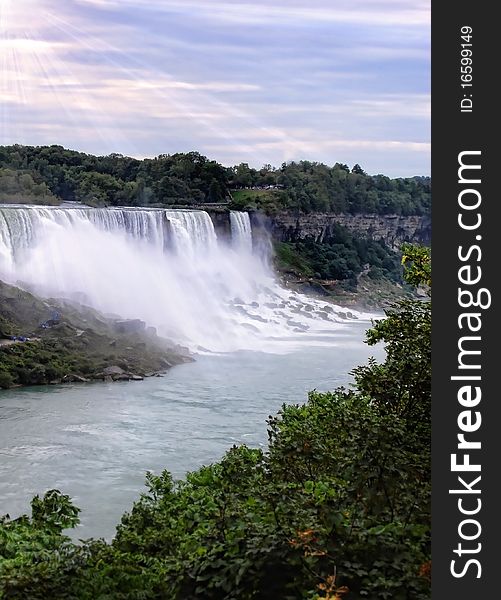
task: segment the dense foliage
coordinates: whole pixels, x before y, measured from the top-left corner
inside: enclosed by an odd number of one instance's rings
[[[331,393],[311,392],[307,405],[284,406],[277,416],[269,419],[269,450],[264,452],[243,446],[230,449],[221,461],[189,474],[183,482],[173,482],[169,472],[147,476],[148,490],[123,517],[112,544],[92,540],[76,546],[63,535],[63,529],[76,523],[79,515],[68,498],[55,489],[32,501],[32,516],[12,520],[5,516],[0,523],[0,598],[90,600],[103,599],[239,599],[359,599],[426,600],[430,589],[430,302],[401,301],[368,334],[368,343],[385,342],[388,358],[381,365],[373,361],[355,370],[356,387],[351,392],[341,388]],[[429,253],[424,249],[405,247],[404,256],[409,281],[415,284],[429,281]]]
[[[350,281],[356,288],[357,276],[364,272],[374,279],[384,277],[396,282],[401,282],[401,275],[400,254],[388,247],[383,240],[375,240],[365,237],[355,235],[339,224],[334,224],[331,229],[331,234],[319,242],[312,238],[291,242],[275,242],[275,251],[278,261],[278,266],[281,271],[290,271],[303,275],[325,280]]]
[[[21,171],[4,168],[0,168],[0,202],[23,203],[31,202],[37,204],[57,204],[58,200],[51,192],[46,184],[35,173],[35,180],[30,173]]]
[[[31,176],[36,180],[43,181],[56,197],[65,201],[77,201],[98,205],[115,205],[136,206],[156,204],[184,204],[223,201],[227,194],[227,180],[226,169],[217,163],[195,152],[184,154],[162,155],[154,159],[139,160],[116,154],[99,157],[65,149],[60,146],[34,147],[15,145],[7,147],[0,147],[0,167],[6,167]]]
[[[234,208],[255,208],[270,213],[280,210],[291,210],[304,212],[321,211],[340,213],[366,213],[415,215],[430,214],[430,179],[422,177],[391,179],[383,175],[369,176],[357,164],[350,170],[347,166],[337,163],[332,167],[320,163],[304,161],[284,163],[279,169],[266,164],[261,170],[251,168],[246,164],[228,168],[195,152],[159,156],[153,159],[138,160],[117,154],[99,157],[65,149],[60,146],[35,147],[16,145],[0,147],[0,169],[17,173],[13,180],[12,174],[0,176],[0,201],[15,201],[24,195],[27,189],[29,198],[42,204],[43,196],[52,195],[60,201],[79,201],[95,205],[160,206],[231,202]],[[39,185],[47,187],[37,191]]]
[[[267,165],[260,170],[252,169],[246,164],[233,168],[229,186],[238,190],[234,195],[236,205],[242,208],[263,208],[270,213],[285,208],[305,212],[317,212],[416,215],[429,215],[431,208],[431,178],[420,177],[391,179],[383,175],[368,176],[358,164],[350,170],[347,165],[337,163],[332,167],[319,163],[307,161],[283,163],[279,170]]]

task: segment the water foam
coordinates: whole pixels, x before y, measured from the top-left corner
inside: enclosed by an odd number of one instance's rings
[[[0,278],[29,288],[41,295],[77,299],[107,314],[115,314],[127,318],[141,318],[164,335],[195,350],[224,352],[242,349],[283,351],[304,343],[327,344],[332,333],[339,330],[347,315],[343,309],[286,289],[279,285],[264,260],[252,253],[252,230],[248,213],[230,213],[232,243],[223,243],[218,238],[209,214],[199,210],[180,210],[115,208],[101,209],[79,208],[25,207],[0,207]],[[356,318],[368,317],[351,311]]]

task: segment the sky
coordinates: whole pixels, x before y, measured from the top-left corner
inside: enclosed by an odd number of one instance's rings
[[[327,163],[359,164],[370,174],[382,173],[394,177],[430,174],[430,6],[428,0],[0,0],[0,144],[59,145],[98,155],[117,153],[140,158],[195,150],[228,166],[245,162],[256,168],[268,163],[277,166],[289,160],[309,160]]]

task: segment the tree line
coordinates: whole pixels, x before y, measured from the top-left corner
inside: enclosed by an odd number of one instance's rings
[[[99,157],[55,146],[0,146],[0,202],[15,201],[23,198],[40,203],[75,201],[98,206],[151,206],[190,205],[212,203],[228,203],[235,208],[263,210],[270,213],[279,210],[292,210],[306,213],[315,212],[421,215],[429,214],[431,205],[431,181],[429,177],[417,177],[392,179],[384,175],[369,175],[357,164],[350,169],[347,164],[337,163],[332,166],[310,161],[288,162],[277,168],[268,164],[257,170],[244,163],[231,167],[226,167],[196,152],[164,154],[151,159],[140,160],[118,154]]]

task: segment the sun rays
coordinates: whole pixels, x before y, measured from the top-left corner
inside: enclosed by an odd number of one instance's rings
[[[328,30],[313,17],[304,20],[305,2],[298,0],[289,20],[263,31],[264,15],[275,13],[282,0],[259,6],[259,26],[253,11],[244,27],[233,18],[205,19],[206,10],[196,3],[156,2],[148,6],[139,0],[122,3],[73,0],[0,0],[0,143],[48,144],[55,143],[99,154],[118,152],[139,157],[196,149],[227,164],[243,161],[258,165],[302,158],[331,162],[364,162],[362,155],[400,157],[404,151],[418,163],[428,151],[428,92],[425,81],[416,90],[371,90],[375,50],[391,62],[400,54],[388,47],[370,49],[375,43],[369,39],[350,54],[349,47],[312,46],[315,38],[328,44]],[[406,60],[423,62],[427,49],[418,36],[419,28],[414,22],[411,26],[413,44]],[[361,21],[363,14],[358,18],[339,12],[339,19]],[[207,0],[219,9],[227,4]],[[283,48],[273,37],[283,38]]]
[[[205,131],[212,141],[229,142],[245,146],[245,139],[235,138],[235,133],[226,131],[225,119],[238,119],[247,129],[266,129],[255,118],[213,95],[235,91],[250,93],[260,89],[257,85],[226,82],[195,82],[177,80],[167,72],[155,69],[103,38],[81,28],[52,11],[50,3],[34,5],[30,0],[20,4],[9,0],[2,0],[2,36],[0,40],[4,65],[0,98],[15,113],[35,97],[37,109],[57,108],[58,119],[51,124],[56,138],[62,126],[79,131],[83,139],[99,138],[103,146],[111,152],[126,147],[135,155],[140,154],[127,134],[130,117],[138,118],[138,124],[147,119],[154,119],[166,134],[172,120],[184,120],[187,133],[192,127]],[[70,57],[79,53],[87,53],[91,61],[96,61],[97,66],[86,68]],[[22,119],[18,119],[17,136],[28,143],[29,133]],[[285,141],[286,133],[275,130],[275,134]],[[23,11],[32,10],[29,20]],[[50,131],[46,123],[41,123],[43,128]],[[252,148],[249,144],[246,151],[252,154]],[[3,132],[2,138],[10,137]]]

